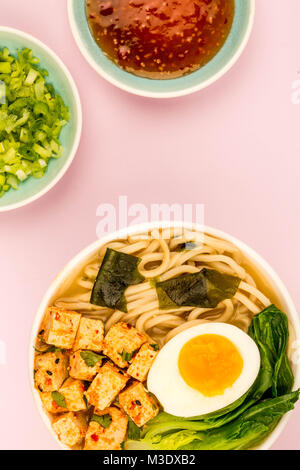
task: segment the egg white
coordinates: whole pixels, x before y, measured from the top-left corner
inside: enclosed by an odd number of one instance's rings
[[[166,412],[179,417],[191,417],[214,412],[223,408],[229,405],[238,399],[247,392],[254,382],[258,374],[260,367],[260,354],[257,345],[248,335],[238,328],[232,325],[224,323],[206,323],[191,328],[182,332],[170,340],[161,350],[157,356],[148,374],[147,386],[148,390],[156,396]],[[191,387],[185,382],[180,374],[178,366],[178,359],[181,349],[187,342],[193,338],[205,334],[214,334],[224,336],[235,345],[243,359],[243,368],[240,375],[231,387],[227,388],[222,395],[218,395],[213,397],[207,397]]]

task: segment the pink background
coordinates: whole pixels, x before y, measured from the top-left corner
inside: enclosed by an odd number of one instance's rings
[[[96,238],[96,208],[103,202],[117,204],[119,195],[128,195],[128,203],[205,203],[205,223],[228,232],[249,244],[268,260],[289,288],[297,306],[300,302],[300,256],[299,139],[300,107],[291,103],[292,82],[300,78],[300,32],[299,27],[300,5],[299,0],[288,0],[288,8],[279,0],[258,0],[254,30],[248,46],[239,61],[229,73],[210,88],[191,96],[165,101],[150,100],[127,94],[107,83],[94,72],[82,57],[73,40],[67,18],[66,1],[58,0],[0,0],[1,24],[17,28],[36,36],[56,52],[69,68],[75,79],[82,99],[84,124],[81,145],[73,164],[67,174],[54,189],[38,201],[24,208],[0,215],[1,288],[0,340],[6,341],[8,364],[0,366],[1,385],[0,390],[0,446],[4,449],[54,449],[58,448],[42,422],[35,407],[29,386],[27,362],[28,339],[35,312],[43,294],[58,271],[79,251]],[[275,445],[274,449],[300,449],[299,425],[300,409],[298,405],[285,430]]]

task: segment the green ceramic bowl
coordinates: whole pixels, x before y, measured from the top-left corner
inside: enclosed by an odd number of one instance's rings
[[[48,82],[52,83],[56,90],[63,98],[70,111],[70,120],[61,132],[60,139],[64,149],[62,157],[58,159],[51,159],[44,177],[40,179],[36,179],[32,177],[21,183],[18,190],[11,189],[0,198],[0,212],[14,209],[26,205],[42,196],[52,188],[62,177],[69,167],[76,153],[80,140],[82,125],[82,113],[80,100],[77,88],[69,71],[58,57],[44,44],[30,35],[14,29],[4,27],[0,27],[0,48],[7,47],[13,55],[20,49],[29,48],[33,50],[34,55],[40,59],[40,65],[49,72]]]
[[[233,25],[230,33],[225,43],[219,52],[210,62],[200,69],[184,77],[167,80],[153,80],[136,76],[123,70],[106,57],[94,40],[90,32],[86,17],[85,6],[85,0],[68,0],[69,19],[72,31],[77,44],[85,58],[96,71],[104,78],[116,86],[124,90],[138,95],[156,98],[164,98],[175,97],[189,94],[204,88],[211,84],[227,72],[238,59],[246,45],[251,33],[254,18],[255,4],[255,0],[235,0],[235,15]]]

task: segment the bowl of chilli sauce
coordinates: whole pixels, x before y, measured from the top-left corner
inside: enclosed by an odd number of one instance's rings
[[[249,38],[253,24],[255,5],[255,0],[68,0],[69,16],[74,37],[83,55],[99,74],[113,84],[124,90],[139,95],[160,98],[180,96],[200,90],[214,82],[230,69],[242,52]]]

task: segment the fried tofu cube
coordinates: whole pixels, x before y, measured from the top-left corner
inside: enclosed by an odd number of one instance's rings
[[[67,446],[71,447],[80,446],[85,436],[87,428],[87,425],[85,416],[79,413],[70,412],[60,416],[54,420],[52,426],[60,441]]]
[[[121,443],[125,440],[127,428],[128,420],[127,416],[123,412],[123,411],[115,407],[111,407],[101,411],[96,409],[92,418],[89,424],[85,441],[84,450],[121,450]],[[96,421],[97,417],[103,417],[107,421],[102,424],[107,427],[103,427],[100,420]],[[108,417],[112,421],[108,424],[107,422]]]
[[[48,321],[49,317],[49,313],[50,309],[48,308],[45,313],[40,324],[39,331],[38,335],[42,337],[43,337]]]
[[[101,352],[103,344],[104,332],[104,326],[102,320],[87,319],[89,318],[82,317],[80,321],[75,341],[73,348],[75,350],[81,349],[85,349],[97,352]]]
[[[66,404],[68,411],[74,411],[74,412],[82,410],[86,410],[87,407],[84,398],[85,385],[82,381],[69,377],[63,384],[61,388],[59,389],[59,393],[63,395],[65,399]]]
[[[35,347],[36,351],[41,352],[45,352],[49,349],[49,345],[45,342],[44,337],[45,329],[48,322],[48,316],[49,318],[48,310],[45,315],[44,315],[40,325],[38,334],[36,340]]]
[[[127,415],[133,420],[136,425],[140,427],[142,426],[157,415],[159,411],[159,408],[157,403],[153,396],[149,394],[141,382],[136,382],[119,395],[119,402],[121,406],[124,410]]]
[[[147,340],[146,336],[138,331],[138,330],[129,324],[121,322],[112,326],[105,337],[103,345],[103,353],[109,357],[115,364],[122,368],[128,367],[129,363],[134,355]]]
[[[46,343],[51,344],[64,349],[71,349],[75,341],[76,334],[78,329],[81,316],[79,313],[60,308],[50,307],[45,315],[48,315],[48,320],[47,324],[45,328],[44,337]]]
[[[92,381],[99,371],[101,366],[102,360],[102,356],[100,356],[91,351],[85,350],[78,350],[70,355],[70,367],[69,372],[70,376],[76,379],[88,381]]]
[[[97,409],[102,410],[110,406],[119,393],[125,386],[128,380],[129,380],[129,376],[125,372],[120,370],[111,363],[106,363],[100,370],[88,389],[85,393],[85,395],[89,403],[97,408]]]
[[[145,343],[140,349],[138,353],[134,356],[131,364],[127,371],[128,374],[137,380],[141,382],[145,381],[147,377],[149,371],[158,353],[155,349],[154,345],[150,345],[149,343]]]
[[[46,410],[50,413],[54,414],[63,413],[68,411],[67,409],[58,405],[54,400],[52,396],[52,392],[41,392],[40,395],[41,400]]]
[[[66,353],[61,351],[56,351],[37,355],[35,356],[34,375],[35,384],[40,392],[49,392],[58,390],[68,375],[68,357]]]

